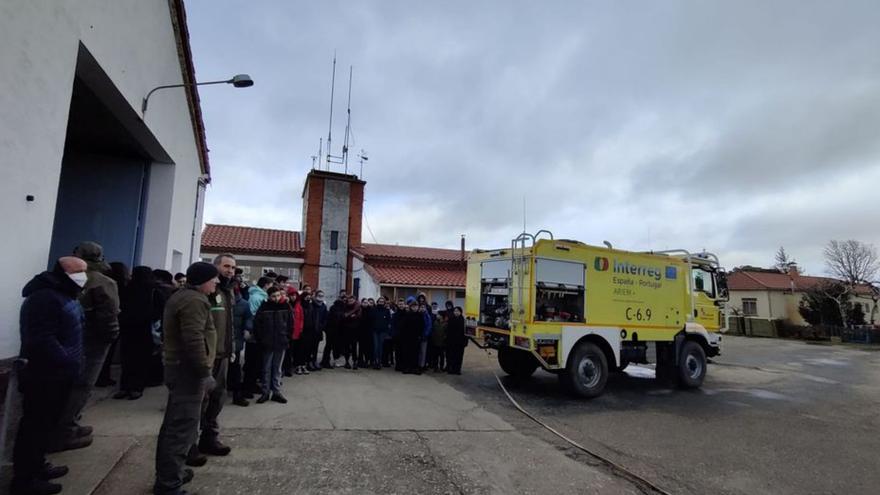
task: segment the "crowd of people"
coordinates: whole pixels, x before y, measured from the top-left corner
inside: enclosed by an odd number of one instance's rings
[[[36,276],[24,287],[21,315],[21,350],[17,368],[24,409],[14,448],[12,494],[55,494],[63,488],[52,480],[65,476],[69,468],[48,464],[44,454],[90,446],[93,428],[79,424],[83,410],[93,386],[114,386],[111,363],[118,344],[121,369],[115,400],[140,400],[146,387],[166,384],[168,399],[157,445],[155,494],[186,494],[182,486],[192,480],[195,472],[183,465],[203,466],[210,455],[227,456],[232,449],[220,441],[219,417],[230,391],[233,404],[246,408],[254,397],[259,405],[269,401],[287,403],[281,387],[284,378],[340,367],[350,370],[391,368],[406,374],[420,374],[429,370],[460,375],[466,341],[463,310],[447,300],[442,310],[422,294],[392,301],[383,297],[359,299],[343,290],[328,307],[324,292],[306,285],[298,290],[287,277],[268,273],[251,286],[244,279],[233,254],[218,255],[212,263],[198,262],[179,274],[140,265],[129,271],[123,263],[105,263],[101,246],[91,241],[79,244],[72,255],[60,258],[52,269]]]

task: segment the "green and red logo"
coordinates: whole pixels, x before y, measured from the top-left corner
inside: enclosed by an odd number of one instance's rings
[[[596,271],[607,271],[609,268],[609,260],[604,257],[596,257],[594,261],[594,267]]]

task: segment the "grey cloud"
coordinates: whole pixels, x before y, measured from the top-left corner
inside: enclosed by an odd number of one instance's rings
[[[878,237],[860,221],[825,219],[813,226],[816,213],[802,205],[818,183],[877,172],[880,143],[875,137],[880,119],[879,5],[874,2],[740,2],[725,4],[702,2],[553,2],[263,2],[245,7],[237,2],[190,3],[188,9],[199,78],[248,70],[258,83],[248,90],[203,90],[202,98],[215,177],[205,216],[221,222],[237,209],[250,212],[266,200],[264,223],[299,227],[301,184],[321,137],[326,139],[330,60],[335,49],[339,58],[333,152],[342,142],[348,64],[354,65],[352,152],[368,150],[366,215],[379,241],[456,247],[459,233],[468,233],[470,245],[502,246],[521,228],[523,196],[527,196],[529,224],[596,243],[605,238],[630,248],[694,247],[770,260],[779,243],[814,251],[816,232],[873,241]],[[794,198],[788,211],[757,208],[778,197]],[[831,201],[847,195],[847,190],[833,190]]]

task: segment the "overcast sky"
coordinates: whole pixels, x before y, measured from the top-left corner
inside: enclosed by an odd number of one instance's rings
[[[206,81],[245,71],[255,79],[253,88],[205,87],[201,91],[213,179],[206,201],[205,222],[299,230],[301,226],[301,191],[320,138],[327,138],[332,57],[337,52],[338,66],[332,152],[339,155],[344,133],[348,67],[353,65],[351,166],[358,173],[357,152],[367,151],[364,242],[456,248],[463,233],[469,248],[504,247],[523,227],[523,197],[527,230],[550,229],[557,237],[636,250],[675,248],[716,251],[728,268],[744,264],[771,265],[776,248],[783,246],[812,274],[824,274],[821,249],[829,239],[855,239],[880,245],[880,2],[747,2],[678,2],[390,1],[322,2],[189,1],[187,7],[197,77]]]

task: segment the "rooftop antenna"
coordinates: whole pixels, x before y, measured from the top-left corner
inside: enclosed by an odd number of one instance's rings
[[[525,234],[526,230],[526,198],[524,194],[523,199],[523,231]]]
[[[335,92],[335,84],[336,62],[336,53],[334,50],[333,67],[332,71],[331,88],[330,109],[328,135],[328,143],[326,159],[327,169],[329,172],[330,168],[331,158],[332,128],[333,107]]]
[[[311,155],[312,161],[312,169],[316,169],[316,168],[320,169],[319,161],[322,156],[323,148],[323,139],[319,137],[319,149],[316,155]]]
[[[347,175],[348,164],[348,160],[349,138],[350,134],[351,112],[351,94],[352,84],[353,66],[350,66],[350,70],[348,94],[347,115],[347,122],[345,131],[345,135],[342,154],[342,159],[345,166],[345,172]]]
[[[366,160],[367,162],[369,158],[367,157],[366,153],[362,148],[358,157],[360,160],[360,178],[363,179],[363,165]]]

